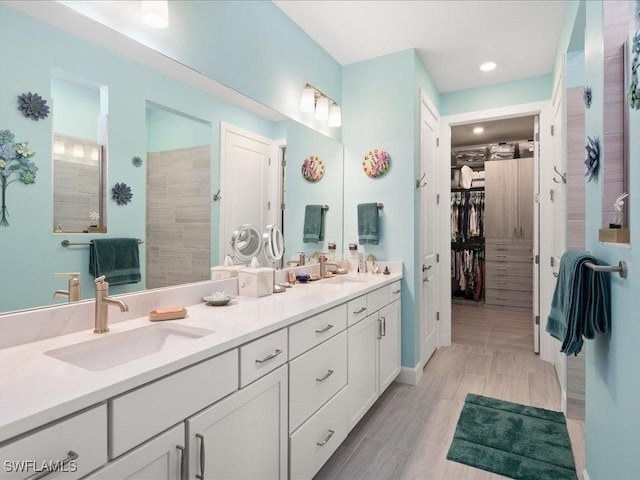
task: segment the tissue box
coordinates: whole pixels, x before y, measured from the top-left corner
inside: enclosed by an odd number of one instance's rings
[[[238,272],[241,270],[246,269],[246,265],[237,265],[227,266],[222,265],[218,266],[211,267],[211,279],[213,280],[228,279],[226,278],[238,277]]]
[[[239,296],[261,297],[273,294],[274,285],[273,281],[274,274],[274,270],[271,268],[262,267],[264,268],[247,268],[243,269],[238,272],[239,282]]]

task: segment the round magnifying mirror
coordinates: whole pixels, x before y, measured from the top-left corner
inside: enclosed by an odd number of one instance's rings
[[[260,233],[256,226],[247,224],[239,227],[232,236],[231,241],[232,249],[237,259],[243,262],[250,262],[253,257],[257,257],[261,251],[262,245]]]
[[[266,259],[271,263],[274,269],[274,293],[281,293],[287,290],[282,285],[278,285],[275,281],[275,273],[276,263],[282,258],[284,251],[284,244],[282,232],[276,225],[268,225],[265,229],[263,236],[264,251]]]

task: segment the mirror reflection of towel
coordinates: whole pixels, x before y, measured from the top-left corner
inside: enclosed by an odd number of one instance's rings
[[[139,259],[139,251],[138,240],[134,238],[111,238],[109,239],[92,239],[89,249],[90,256],[89,263],[89,271],[95,278],[105,274],[105,280],[111,285],[120,285],[140,282],[141,278]]]
[[[378,203],[365,203],[357,205],[357,215],[359,243],[362,245],[367,244],[378,245],[379,239],[379,220]]]
[[[305,208],[305,213],[303,233],[303,243],[316,243],[324,241],[324,209],[322,205],[307,205]]]

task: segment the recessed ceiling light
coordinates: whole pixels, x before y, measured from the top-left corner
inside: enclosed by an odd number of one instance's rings
[[[497,66],[495,62],[486,62],[480,65],[480,69],[487,72],[492,70],[496,68],[496,66]]]
[[[484,132],[484,128],[479,126],[473,129],[473,133],[476,134],[480,134]]]

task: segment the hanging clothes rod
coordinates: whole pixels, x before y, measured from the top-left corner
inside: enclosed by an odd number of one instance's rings
[[[92,244],[93,242],[92,241],[88,242],[71,242],[68,240],[62,240],[61,243],[62,247],[76,246],[87,245],[87,246]],[[138,244],[140,244],[144,243],[144,241],[140,239],[138,239]]]
[[[621,278],[627,278],[628,268],[626,261],[620,261],[618,266],[601,265],[597,265],[590,262],[585,262],[584,265],[589,268],[597,272],[612,272],[619,273]]]

